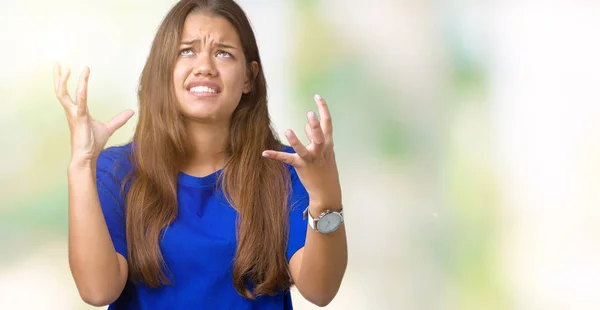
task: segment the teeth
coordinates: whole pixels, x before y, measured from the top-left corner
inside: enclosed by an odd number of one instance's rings
[[[197,86],[192,88],[191,87],[190,91],[196,93],[216,93],[216,90],[206,86]]]

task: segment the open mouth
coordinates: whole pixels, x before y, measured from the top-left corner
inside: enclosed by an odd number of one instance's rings
[[[190,93],[196,96],[203,96],[201,97],[210,96],[214,96],[218,94],[217,90],[214,89],[209,87],[203,86],[199,86],[189,89]]]
[[[210,83],[190,83],[192,84],[188,85],[187,89],[193,96],[200,97],[212,97],[216,96],[220,93],[220,89],[219,88],[216,84]]]

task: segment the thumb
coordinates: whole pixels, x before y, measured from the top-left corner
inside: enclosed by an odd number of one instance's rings
[[[111,135],[116,131],[116,130],[120,128],[134,115],[134,111],[130,110],[126,110],[120,113],[108,122],[105,124],[108,130],[110,136]]]

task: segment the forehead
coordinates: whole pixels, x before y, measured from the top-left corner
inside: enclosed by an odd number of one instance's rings
[[[226,41],[232,43],[239,44],[240,41],[237,32],[231,23],[224,18],[212,15],[202,12],[195,12],[188,15],[185,20],[182,35],[182,41],[187,41],[197,39],[208,39],[222,42]]]

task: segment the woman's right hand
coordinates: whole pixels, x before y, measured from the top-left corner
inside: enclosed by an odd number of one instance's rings
[[[65,111],[69,126],[71,139],[71,163],[95,164],[96,159],[105,146],[109,138],[115,131],[121,127],[133,116],[134,112],[130,110],[123,111],[107,123],[102,123],[93,119],[89,113],[87,102],[87,98],[88,82],[90,71],[88,67],[85,68],[80,77],[77,89],[76,101],[74,102],[68,92],[67,87],[67,83],[70,73],[69,68],[63,69],[61,65],[57,63],[54,68],[54,83],[56,95],[58,99],[61,103]]]

